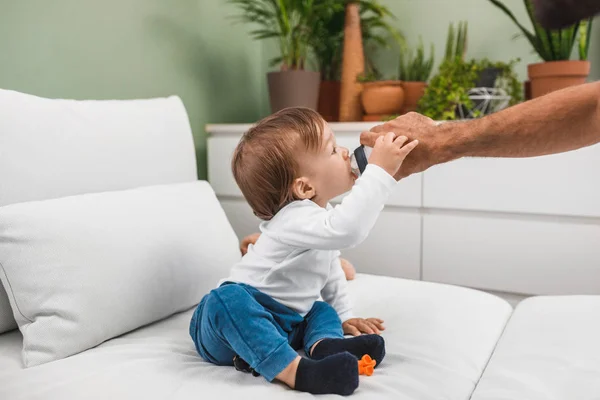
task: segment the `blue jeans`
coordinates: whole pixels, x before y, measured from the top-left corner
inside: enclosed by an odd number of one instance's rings
[[[190,333],[198,352],[205,360],[218,365],[233,365],[233,356],[238,355],[270,382],[280,373],[298,356],[297,349],[303,347],[306,354],[310,354],[310,348],[317,342],[325,338],[343,338],[342,324],[336,312],[328,303],[316,302],[310,312],[304,317],[265,294],[250,286],[244,284],[226,283],[205,296],[194,313],[190,325]]]

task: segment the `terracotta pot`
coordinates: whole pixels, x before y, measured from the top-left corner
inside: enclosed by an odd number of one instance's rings
[[[361,96],[361,101],[366,114],[389,115],[398,114],[401,112],[404,100],[404,92],[401,81],[379,81],[375,82],[363,83],[363,90]]]
[[[284,108],[291,107],[306,107],[317,111],[320,81],[320,73],[311,71],[299,70],[290,70],[286,71],[271,72],[267,74],[271,111],[274,113]]]
[[[590,72],[590,61],[554,61],[552,62],[546,62],[528,65],[529,80],[531,81],[531,94],[532,98],[540,97],[548,93],[568,87],[578,85],[585,83],[586,79]]]
[[[329,122],[334,122],[339,121],[340,95],[340,91],[341,85],[340,81],[321,81],[319,92],[318,111],[325,120]]]
[[[418,101],[423,97],[427,83],[425,82],[403,82],[402,86],[404,90],[404,104],[402,108],[402,114],[417,110]]]
[[[382,122],[385,120],[389,119],[390,115],[388,114],[367,114],[363,115],[362,120],[364,122]]]
[[[529,81],[525,81],[524,84],[524,98],[526,101],[531,100],[531,82]]]

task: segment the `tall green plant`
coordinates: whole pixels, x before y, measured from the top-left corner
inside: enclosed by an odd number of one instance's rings
[[[236,18],[240,21],[253,24],[257,27],[249,33],[256,40],[267,39],[278,39],[280,55],[271,60],[271,65],[281,64],[281,70],[292,69],[304,69],[309,50],[310,38],[310,26],[313,20],[326,8],[326,4],[319,0],[227,0],[241,10],[241,14]]]
[[[365,65],[366,75],[370,75],[374,77],[378,80],[382,79],[382,75],[373,62],[373,56],[376,49],[385,48],[390,48],[392,43],[396,43],[401,46],[405,44],[405,40],[401,32],[386,22],[386,18],[396,18],[388,8],[383,6],[376,0],[358,1],[361,6],[361,25],[364,47],[365,45]]]
[[[400,60],[399,79],[405,81],[422,82],[426,82],[429,78],[433,69],[434,59],[434,45],[431,44],[430,58],[426,58],[423,42],[420,40],[415,54],[405,46],[402,47],[400,53]]]
[[[523,0],[534,31],[531,31],[521,24],[507,6],[501,0],[488,0],[493,4],[504,12],[517,26],[533,47],[539,56],[545,61],[556,61],[569,60],[578,35],[579,33],[579,55],[581,60],[587,60],[590,42],[590,35],[592,20],[587,20],[581,21],[569,27],[558,30],[551,30],[543,28],[537,21],[534,15],[534,6],[531,0]]]
[[[377,0],[357,0],[360,8],[361,26],[363,41],[366,45],[373,43],[383,47],[389,47],[390,43],[390,37],[397,43],[404,44],[404,37],[399,30],[392,26],[387,20],[396,18],[389,8],[384,6]],[[351,0],[344,0],[347,2],[351,2]]]
[[[339,73],[341,68],[342,54],[343,36],[345,20],[345,1],[341,0],[321,0],[328,5],[312,22],[310,26],[310,42],[318,68],[321,73],[322,79],[330,81],[339,79]]]

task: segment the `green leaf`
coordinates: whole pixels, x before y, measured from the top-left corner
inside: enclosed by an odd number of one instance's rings
[[[278,37],[280,36],[279,32],[275,31],[261,30],[255,30],[250,32],[250,33],[254,38],[258,40],[263,39]]]
[[[558,30],[551,30],[545,29],[540,25],[535,17],[534,3],[530,0],[523,0],[528,16],[534,28],[534,32],[530,32],[519,22],[511,11],[499,0],[488,0],[493,4],[504,12],[514,22],[531,44],[537,54],[545,61],[569,60],[579,33],[580,40],[579,44],[580,58],[583,56],[587,57],[586,46],[582,43],[581,34],[585,30],[580,27],[578,22],[573,26]]]
[[[578,46],[579,50],[579,60],[588,60],[588,55],[590,39],[591,35],[592,19],[589,20],[584,20],[580,22],[579,29],[579,42]]]
[[[540,55],[543,59],[542,53],[544,53],[544,49],[540,45],[538,38],[518,21],[514,15],[501,1],[497,0],[488,0],[493,4],[504,12],[517,26],[521,30],[525,37],[529,40],[532,45]],[[529,0],[524,0],[527,6]],[[533,22],[535,22],[535,18],[531,17]]]
[[[454,55],[454,27],[452,23],[449,24],[446,45],[445,57],[445,61],[451,59]]]

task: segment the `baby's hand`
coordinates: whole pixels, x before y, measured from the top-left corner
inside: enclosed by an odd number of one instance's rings
[[[240,250],[243,256],[247,253],[250,244],[254,245],[257,241],[260,236],[260,233],[255,233],[250,235],[249,235],[244,238],[243,239],[240,245]]]
[[[358,336],[363,333],[370,334],[378,334],[386,328],[383,325],[384,321],[380,319],[376,318],[369,318],[365,319],[361,318],[353,318],[344,322],[342,326],[343,328],[344,334],[349,334],[354,336]]]
[[[404,160],[411,151],[418,145],[418,141],[415,140],[405,145],[408,140],[407,136],[399,136],[394,139],[395,135],[392,131],[380,137],[376,140],[375,145],[368,161],[371,164],[375,164],[382,168],[392,176],[394,176],[401,166]]]
[[[348,280],[349,281],[354,279],[356,274],[356,271],[354,267],[348,260],[341,258],[340,259],[341,266],[344,272],[347,281]]]

